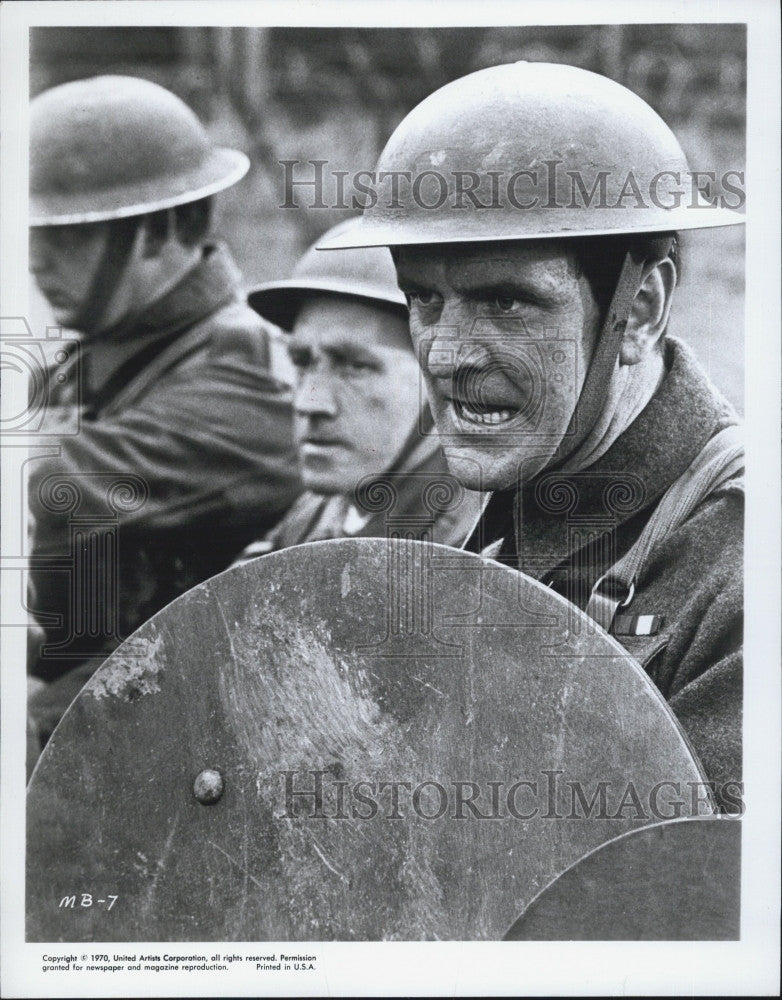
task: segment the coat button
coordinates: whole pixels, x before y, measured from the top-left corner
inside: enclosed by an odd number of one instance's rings
[[[193,791],[196,799],[203,805],[210,805],[216,803],[222,796],[224,789],[224,781],[222,776],[219,771],[212,769],[206,769],[199,773],[194,782]]]

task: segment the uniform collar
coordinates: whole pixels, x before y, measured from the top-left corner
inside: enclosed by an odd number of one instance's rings
[[[478,536],[471,540],[470,549],[489,544],[499,537],[507,537],[502,550],[523,571],[538,579],[578,547],[574,539],[584,537],[572,531],[577,520],[598,530],[601,518],[617,529],[655,503],[675,480],[680,477],[706,443],[722,427],[738,421],[735,413],[707,378],[690,349],[680,341],[669,336],[664,345],[666,372],[659,388],[643,411],[602,457],[590,467],[575,473],[543,472],[520,491],[504,491],[493,495],[484,513]]]
[[[152,351],[157,343],[161,349],[179,335],[235,297],[240,275],[227,249],[223,246],[209,245],[204,248],[201,260],[180,282],[140,314],[123,320],[118,324],[95,337],[82,341],[82,354],[88,399],[100,392],[123,367],[143,352]]]

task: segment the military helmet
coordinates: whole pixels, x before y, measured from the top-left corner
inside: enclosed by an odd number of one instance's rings
[[[202,199],[232,185],[246,173],[250,160],[240,151],[213,147],[200,120],[183,101],[156,83],[129,76],[101,76],[67,83],[41,93],[31,103],[30,132],[30,225],[39,226],[85,223],[135,216]]]
[[[250,306],[265,318],[286,330],[291,330],[297,313],[306,294],[319,293],[343,295],[398,308],[406,314],[406,299],[397,284],[395,270],[390,253],[385,247],[373,247],[365,250],[345,251],[338,254],[324,254],[317,251],[318,240],[304,254],[296,265],[289,279],[267,282],[250,292],[248,299]],[[355,229],[358,220],[352,219],[330,229],[321,239],[339,238]]]
[[[633,92],[608,78],[576,67],[549,63],[519,62],[480,70],[440,88],[412,110],[392,134],[376,165],[376,203],[366,207],[360,228],[329,241],[328,248],[578,236],[671,231],[742,223],[744,217],[726,207],[710,206],[698,192],[679,142],[657,113]],[[391,197],[391,179],[396,174],[397,192]]]

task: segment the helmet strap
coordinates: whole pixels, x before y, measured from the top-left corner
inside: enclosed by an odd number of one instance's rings
[[[559,466],[579,447],[597,421],[604,404],[606,389],[615,367],[634,300],[637,293],[645,264],[644,260],[636,261],[631,252],[626,252],[616,287],[605,317],[577,403],[564,437],[547,468],[551,470]]]
[[[104,251],[94,274],[84,302],[84,311],[79,320],[80,328],[84,330],[88,339],[102,332],[106,311],[125,271],[139,227],[142,216],[111,220],[108,238]]]

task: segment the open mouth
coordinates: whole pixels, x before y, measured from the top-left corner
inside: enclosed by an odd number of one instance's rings
[[[512,421],[520,412],[518,408],[512,408],[502,407],[495,404],[482,404],[472,401],[468,404],[458,399],[453,399],[451,402],[458,417],[468,423],[478,426],[496,426],[506,424]]]

